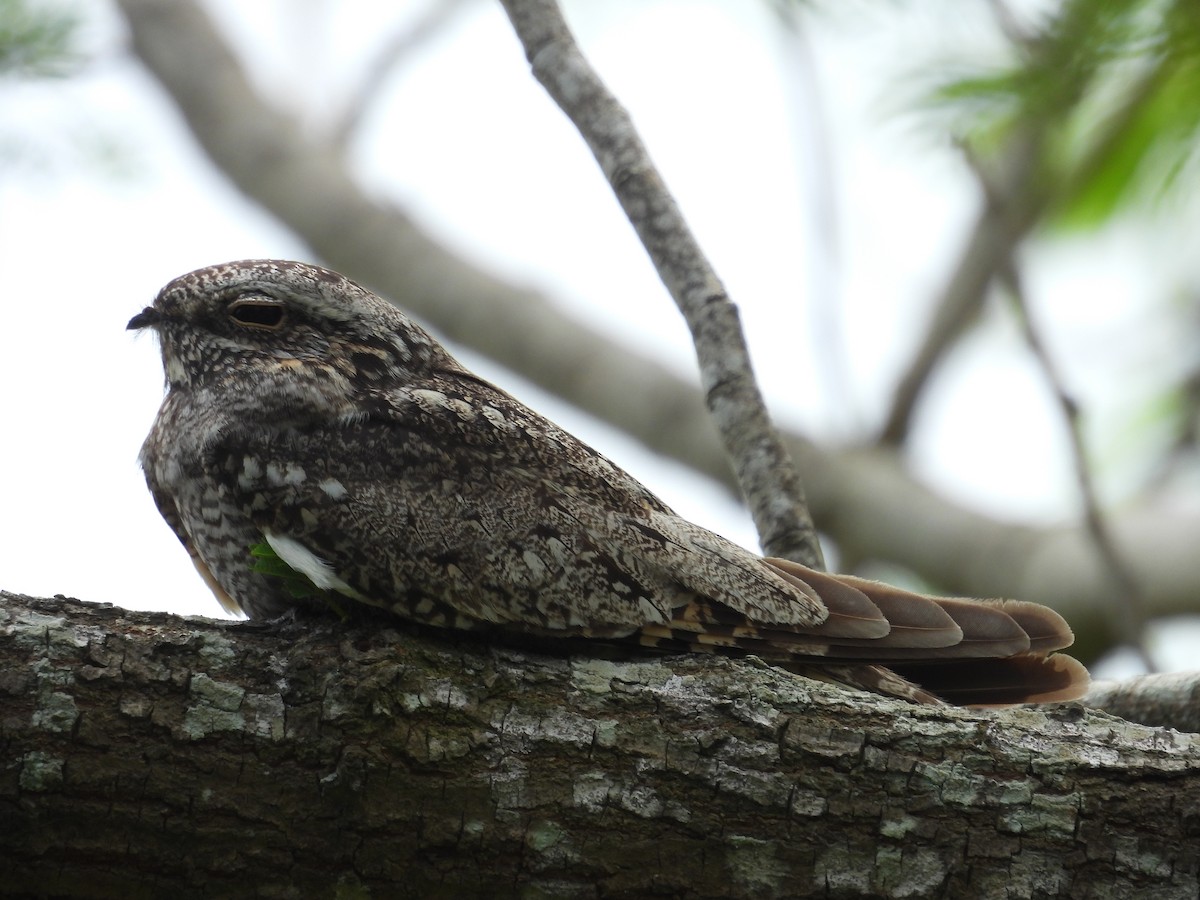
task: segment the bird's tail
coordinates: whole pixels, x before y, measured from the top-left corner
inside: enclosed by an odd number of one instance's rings
[[[641,628],[641,643],[665,650],[751,653],[791,671],[918,702],[944,701],[960,705],[991,706],[1064,701],[1081,697],[1090,682],[1086,668],[1072,657],[1054,652],[1071,645],[1074,636],[1063,617],[1047,607],[1031,602],[930,597],[861,578],[819,572],[786,560],[769,558],[761,563],[799,592],[818,598],[830,613],[823,622],[812,626],[758,624],[720,603],[700,597],[676,610],[671,622]]]

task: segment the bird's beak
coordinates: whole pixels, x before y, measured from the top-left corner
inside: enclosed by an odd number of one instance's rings
[[[162,320],[162,316],[160,312],[152,306],[148,306],[130,320],[125,328],[128,330],[139,330],[144,328],[157,326]]]

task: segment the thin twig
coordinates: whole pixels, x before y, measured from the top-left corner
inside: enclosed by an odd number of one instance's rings
[[[1021,25],[1016,15],[1004,0],[989,0],[987,5],[991,8],[992,17],[1000,33],[1015,47],[1019,49],[1027,49],[1033,44],[1033,37],[1026,28]]]
[[[1141,587],[1123,558],[1099,502],[1082,428],[1079,405],[1067,389],[1063,378],[1033,321],[1020,277],[1015,266],[1010,264],[1000,271],[1001,281],[1011,297],[1024,338],[1052,393],[1067,427],[1078,491],[1083,506],[1086,525],[1094,545],[1111,579],[1113,607],[1120,621],[1120,632],[1128,644],[1138,653],[1148,672],[1156,672],[1156,666],[1145,641],[1145,604]]]
[[[1195,456],[1200,443],[1200,364],[1195,364],[1180,381],[1178,388],[1182,410],[1176,430],[1176,434],[1167,454],[1167,459],[1157,477],[1158,481],[1163,482],[1170,474],[1173,467],[1183,461]]]
[[[357,85],[345,102],[342,111],[329,129],[329,139],[334,146],[344,149],[358,129],[379,94],[381,88],[400,63],[411,57],[412,52],[438,34],[468,0],[436,0],[413,24],[393,35],[377,52],[362,74]]]
[[[627,112],[602,83],[577,46],[554,0],[502,0],[535,75],[583,135],[690,328],[697,352],[706,399],[755,522],[764,552],[823,568],[823,558],[799,477],[781,440],[772,425],[754,378],[737,310],[691,232],[635,130]]]
[[[934,315],[921,345],[895,390],[887,419],[880,436],[881,443],[897,447],[905,442],[917,403],[936,366],[957,343],[977,318],[995,274],[1036,222],[1044,205],[1036,178],[1037,162],[1043,134],[1026,130],[1013,138],[997,166],[997,174],[985,181],[985,188],[994,184],[994,190],[985,190],[983,206],[958,263],[936,301]]]
[[[895,447],[904,443],[916,404],[934,368],[973,321],[995,276],[1010,262],[1017,247],[1054,205],[1075,195],[1111,157],[1112,150],[1153,94],[1172,73],[1179,62],[1175,56],[1167,55],[1132,81],[1125,90],[1123,97],[1070,169],[1058,176],[1047,174],[1041,156],[1048,137],[1072,111],[1068,105],[1056,116],[1031,117],[1013,136],[993,173],[984,180],[985,204],[959,263],[938,300],[935,317],[920,349],[899,383],[879,441]],[[1009,36],[1015,37],[1017,49],[1027,54],[1038,52],[1037,40],[1018,29]],[[967,153],[967,158],[978,173],[980,164]],[[998,15],[1003,18],[1005,7],[997,4]],[[1079,85],[1078,96],[1082,96],[1085,85]]]

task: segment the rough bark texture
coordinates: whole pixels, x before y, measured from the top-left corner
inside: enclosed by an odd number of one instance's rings
[[[626,661],[555,657],[418,636],[368,623],[309,620],[281,628],[132,612],[65,599],[41,600],[0,593],[0,890],[9,895],[84,897],[650,896],[705,897],[821,896],[1196,897],[1200,839],[1200,738],[1133,724],[1075,706],[991,712],[915,707],[797,678],[750,661],[699,658]]]
[[[1089,707],[1099,708],[1133,722],[1154,726],[1160,726],[1188,732],[1200,732],[1200,672],[1194,671],[1163,673],[1145,675],[1119,682],[1113,681],[1094,682],[1082,702]]]

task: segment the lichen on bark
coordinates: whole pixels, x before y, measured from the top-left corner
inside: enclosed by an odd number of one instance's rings
[[[1013,896],[1196,896],[1200,737],[1133,724],[1073,705],[992,712],[913,706],[803,679],[756,662],[703,657],[620,660],[554,656],[330,618],[269,628],[0,594],[0,707],[4,761],[0,783],[0,882],[17,894],[79,896],[560,896]]]

